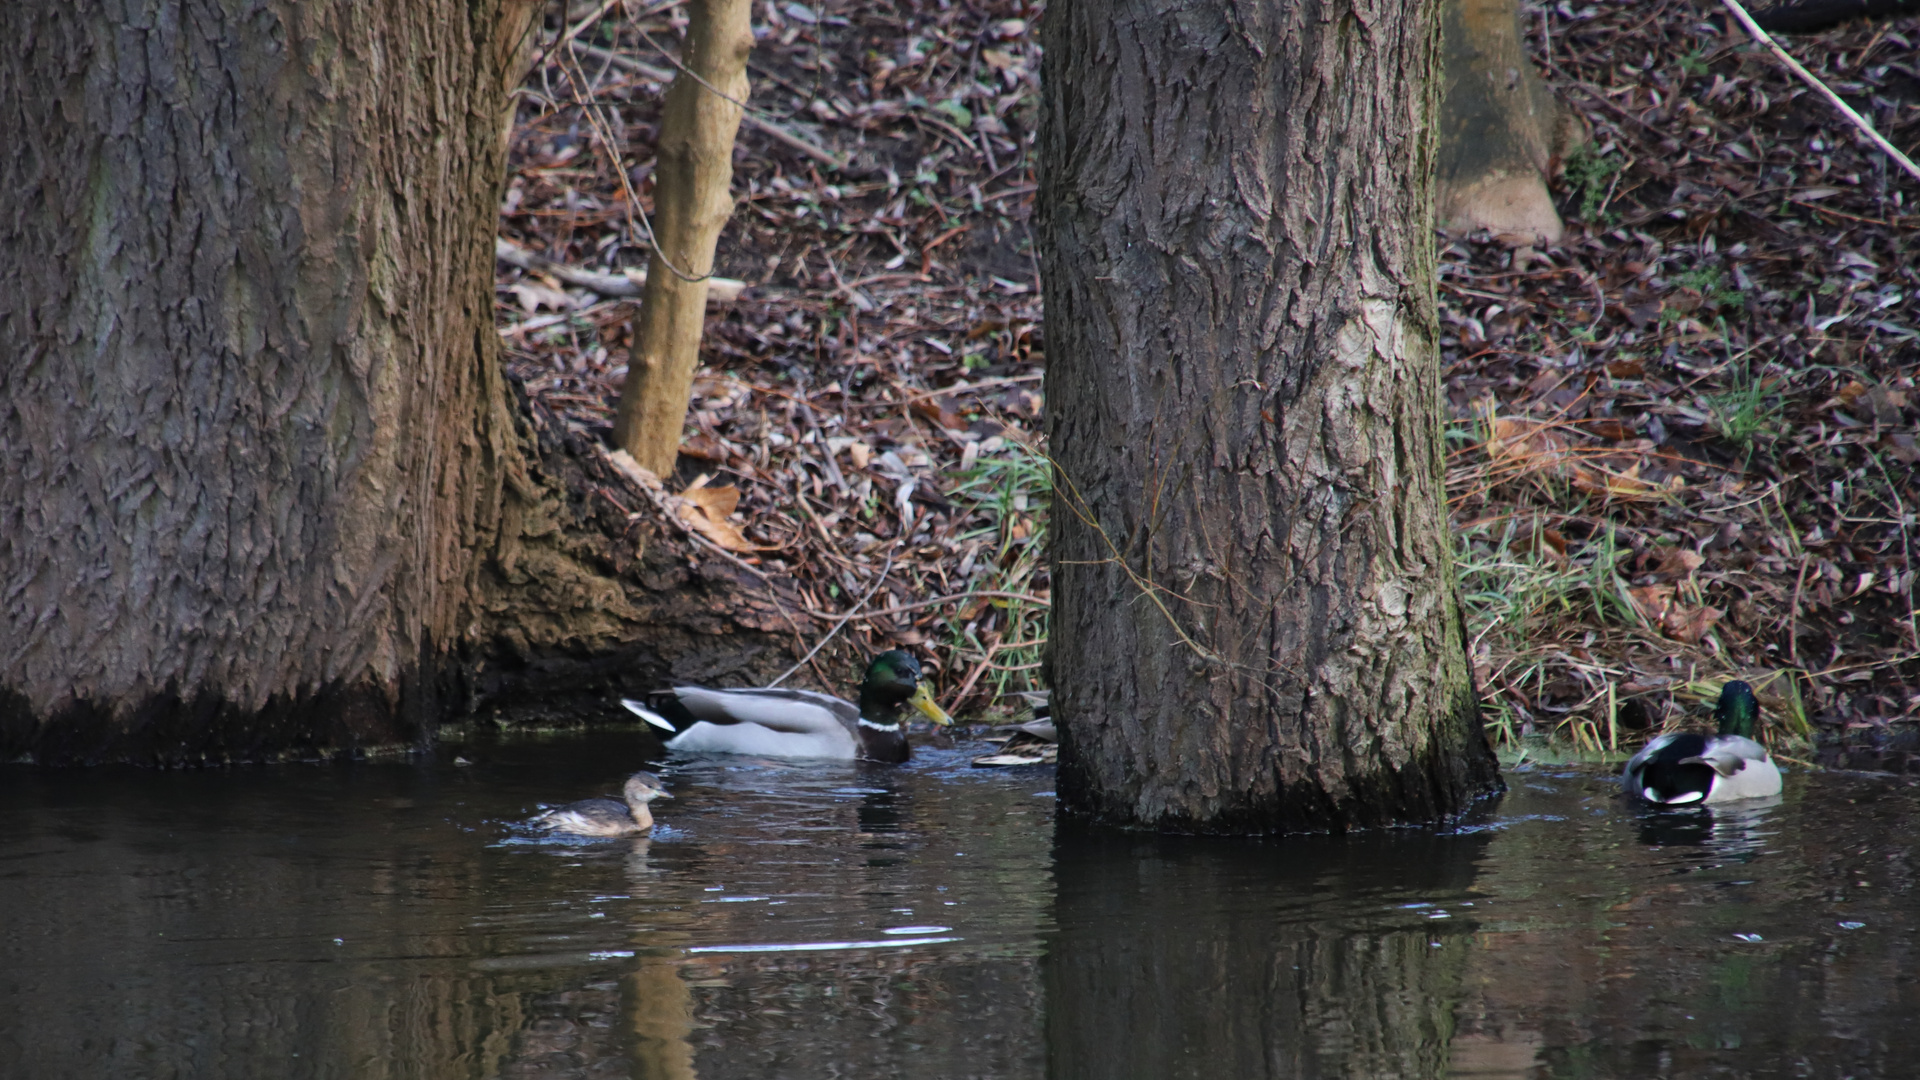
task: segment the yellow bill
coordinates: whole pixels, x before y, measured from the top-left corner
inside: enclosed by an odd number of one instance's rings
[[[953,720],[937,703],[933,698],[926,683],[921,682],[908,702],[918,709],[935,724],[945,726],[953,724]]]

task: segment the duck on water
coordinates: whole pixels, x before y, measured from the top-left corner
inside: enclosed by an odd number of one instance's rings
[[[672,798],[655,775],[645,772],[637,772],[628,778],[623,788],[624,802],[608,798],[594,798],[577,801],[545,812],[530,820],[532,825],[560,833],[583,836],[606,837],[630,836],[649,832],[655,824],[648,805],[654,799]]]
[[[1724,685],[1716,706],[1718,734],[1674,733],[1656,737],[1627,763],[1622,782],[1625,794],[1659,805],[1713,804],[1778,795],[1782,789],[1781,773],[1764,746],[1752,739],[1758,715],[1758,703],[1749,684],[1736,680]]]
[[[873,658],[859,687],[857,705],[827,694],[782,688],[712,689],[687,685],[653,693],[647,703],[624,698],[621,705],[664,733],[668,748],[695,753],[736,753],[789,758],[862,759],[895,764],[907,761],[911,753],[904,729],[905,709],[911,705],[939,726],[953,723],[931,696],[917,661],[904,651],[892,650]]]

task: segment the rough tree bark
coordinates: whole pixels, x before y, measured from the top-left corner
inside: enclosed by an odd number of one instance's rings
[[[1546,184],[1573,120],[1534,71],[1520,28],[1517,0],[1442,0],[1443,84],[1436,198],[1437,218],[1444,228],[1461,232],[1483,229],[1532,241],[1558,242],[1565,231]]]
[[[751,0],[692,0],[683,69],[675,78],[664,103],[657,154],[653,251],[613,437],[642,466],[663,477],[672,474],[685,422],[698,355],[716,241],[734,206],[730,190],[732,152],[749,86],[745,68],[752,43]]]
[[[1061,0],[1048,8],[1039,148],[1041,240],[1048,327],[1049,442],[1057,463],[1051,672],[1062,731],[1059,788],[1065,806],[1113,821],[1172,829],[1229,832],[1315,830],[1436,820],[1499,784],[1471,682],[1444,510],[1431,223],[1436,47],[1433,7],[1366,0],[1309,0],[1284,6],[1248,0]]]
[[[265,0],[120,0],[102,6],[26,2],[0,8],[0,122],[10,139],[0,173],[0,440],[0,758],[51,762],[256,760],[407,743],[427,737],[446,711],[509,688],[501,670],[580,685],[576,658],[596,656],[605,682],[654,679],[716,635],[740,632],[715,661],[747,665],[781,625],[770,610],[708,601],[732,594],[729,576],[646,540],[666,524],[578,437],[519,409],[499,369],[492,306],[493,240],[505,159],[501,124],[535,7],[529,0],[285,3]]]

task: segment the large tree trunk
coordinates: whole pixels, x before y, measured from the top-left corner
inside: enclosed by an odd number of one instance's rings
[[[1431,206],[1436,45],[1431,5],[1319,0],[1283,5],[1244,0],[1064,0],[1048,8],[1040,149],[1050,446],[1057,461],[1051,673],[1063,729],[1059,789],[1066,806],[1119,822],[1202,831],[1322,830],[1444,818],[1499,784],[1471,682],[1444,511]]]
[[[1439,4],[1444,44],[1442,130],[1435,197],[1441,226],[1460,232],[1482,229],[1530,242],[1558,243],[1565,231],[1546,185],[1554,158],[1564,150],[1567,123],[1577,122],[1557,102],[1535,72],[1521,33],[1517,0],[1444,0]]]
[[[651,593],[631,570],[650,523],[573,499],[534,446],[566,468],[597,468],[590,452],[521,419],[498,366],[492,306],[493,240],[504,161],[501,122],[535,5],[525,1],[295,4],[125,0],[104,6],[22,3],[0,9],[0,127],[10,134],[0,180],[11,201],[0,234],[0,756],[48,761],[257,759],[409,742],[426,737],[473,671],[604,649],[653,624],[687,625],[689,578],[682,560],[654,558]],[[616,519],[595,538],[579,531],[597,515]],[[601,494],[635,495],[604,475]]]

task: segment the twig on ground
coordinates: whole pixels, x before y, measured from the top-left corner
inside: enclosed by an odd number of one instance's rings
[[[551,261],[504,238],[496,238],[496,256],[498,260],[529,271],[545,273],[565,283],[588,289],[603,296],[623,298],[637,298],[643,295],[647,275],[644,269],[619,274],[605,273],[573,267]],[[708,300],[712,302],[730,302],[738,300],[749,286],[744,280],[715,277],[708,280]]]
[[[777,687],[801,667],[809,663],[820,651],[829,642],[854,618],[885,581],[893,566],[897,552],[890,551],[885,565],[864,594],[834,625],[831,629],[802,659],[769,683],[768,687]]]
[[[1759,26],[1738,0],[1720,0],[1755,40],[1767,48],[1800,79],[1823,96],[1874,144],[1891,158],[1914,179],[1920,180],[1920,166],[1885,139],[1872,125],[1820,79],[1811,73]]]
[[[836,169],[843,169],[848,165],[844,158],[807,139],[750,107],[743,115],[743,123],[794,149]],[[664,84],[671,82],[674,73],[639,60],[600,47],[576,43],[570,44],[573,50],[594,58],[603,60],[651,81]]]
[[[941,596],[917,602],[872,611],[858,617],[865,620],[934,607],[953,602],[977,597],[1013,599],[1043,607],[1050,607],[1050,599],[1022,593],[992,590],[978,590]],[[833,618],[835,613],[804,609],[808,614],[823,618]]]

